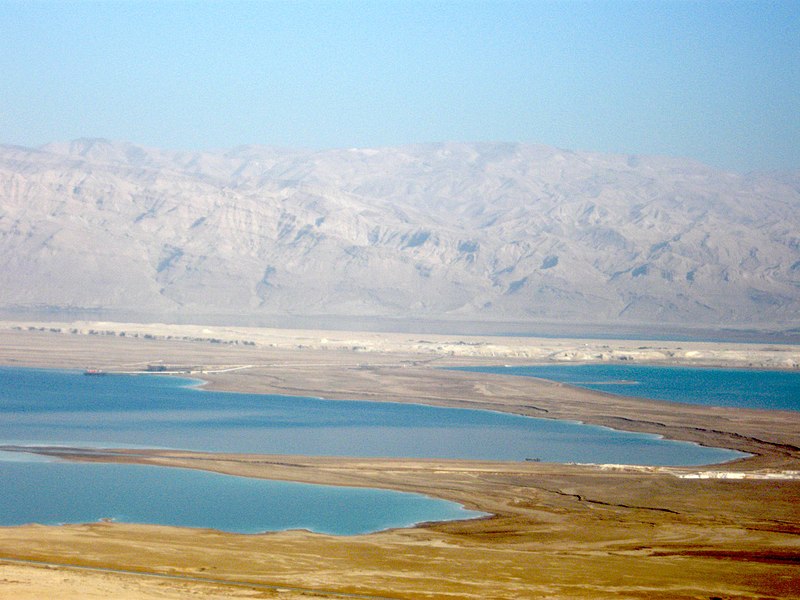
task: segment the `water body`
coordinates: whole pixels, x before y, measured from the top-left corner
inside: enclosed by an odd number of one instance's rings
[[[795,372],[734,369],[605,364],[586,365],[557,365],[510,367],[471,367],[460,369],[475,372],[504,374],[542,378],[614,394],[701,405],[777,410],[800,411],[800,373]]]
[[[530,418],[502,413],[401,404],[322,400],[310,398],[199,391],[187,380],[153,376],[120,376],[86,377],[76,372],[0,368],[0,443],[122,447],[158,447],[205,451],[343,456],[517,460],[532,458],[556,462],[588,462],[666,465],[687,465],[720,462],[740,457],[740,453],[665,440],[652,435],[629,433],[569,422]]]
[[[13,461],[0,460],[0,477],[4,492],[0,497],[0,524],[7,526],[34,522],[42,524],[85,523],[107,519],[120,522],[156,524],[198,528],[209,528],[238,533],[252,533],[298,529],[338,535],[353,535],[397,527],[407,527],[420,522],[473,518],[483,514],[467,510],[455,503],[419,495],[382,490],[335,487],[253,479],[193,470],[135,465],[70,463],[38,460],[27,462],[24,454],[16,454]]]
[[[193,381],[154,376],[120,376],[86,377],[77,372],[0,368],[0,444],[30,444],[114,447],[164,447],[206,451],[357,456],[458,458],[520,460],[530,457],[559,462],[606,462],[640,464],[704,464],[735,459],[740,453],[573,423],[535,419],[501,413],[407,405],[200,391]],[[181,469],[105,464],[80,464],[31,458],[28,454],[0,453],[0,524],[90,522],[100,519],[211,528],[247,533],[295,528],[338,534],[354,534],[430,521],[476,516],[458,505],[409,494],[263,481]]]

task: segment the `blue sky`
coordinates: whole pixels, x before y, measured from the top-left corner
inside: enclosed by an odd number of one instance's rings
[[[175,149],[217,149],[249,144],[320,148],[381,146],[434,141],[522,141],[590,151],[685,156],[730,170],[800,169],[800,1],[762,2],[617,1],[569,2],[454,1],[138,2],[0,0],[0,142],[30,146],[81,137],[104,137]]]

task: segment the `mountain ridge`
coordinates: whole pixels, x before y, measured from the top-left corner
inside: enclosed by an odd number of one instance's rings
[[[371,149],[298,150],[247,146],[216,152],[170,151],[99,139],[84,139],[32,148],[0,147],[0,310],[137,312],[155,317],[294,315],[527,322],[796,327],[800,313],[800,172],[733,174],[684,159],[589,153],[516,143],[439,143]]]

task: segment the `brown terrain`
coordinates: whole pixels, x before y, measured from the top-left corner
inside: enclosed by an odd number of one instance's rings
[[[190,371],[217,389],[484,408],[546,418],[571,419],[748,452],[754,456],[727,464],[693,468],[464,461],[202,454],[172,451],[127,451],[43,450],[79,460],[109,460],[195,468],[255,477],[412,491],[452,500],[493,515],[484,519],[432,524],[353,537],[326,536],[302,531],[250,535],[108,522],[52,527],[34,525],[0,528],[0,597],[5,598],[311,598],[316,597],[407,598],[800,598],[800,413],[733,409],[673,404],[613,396],[534,379],[438,370],[434,367],[476,364],[528,364],[532,362],[622,360],[660,364],[726,365],[759,368],[797,368],[800,352],[796,346],[503,338],[184,327],[157,325],[8,323],[0,325],[0,364],[133,371],[155,364],[168,371]]]

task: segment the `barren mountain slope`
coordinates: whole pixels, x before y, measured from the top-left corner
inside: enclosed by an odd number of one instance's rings
[[[169,152],[102,140],[82,140],[35,149],[0,146],[0,310],[41,309],[104,309],[167,319],[173,316],[307,314],[578,322],[796,326],[800,312],[800,178],[795,174],[742,176],[675,159],[600,155],[518,144],[435,144],[395,148],[310,151],[247,147],[216,153]]]

